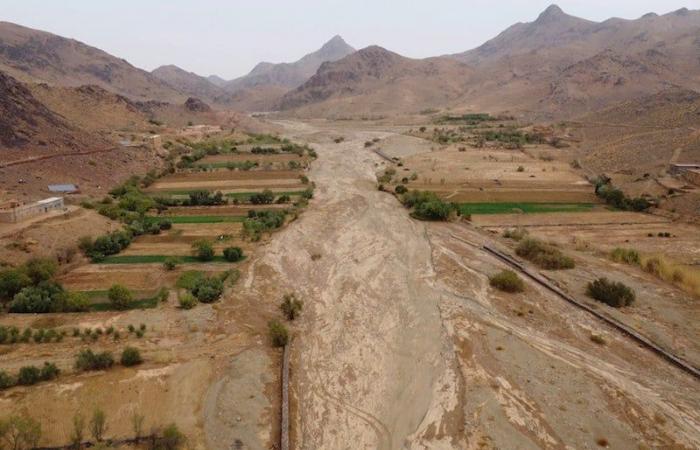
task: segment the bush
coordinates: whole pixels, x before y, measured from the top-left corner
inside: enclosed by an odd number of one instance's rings
[[[195,255],[200,261],[210,261],[214,259],[215,252],[212,244],[209,240],[201,239],[193,243],[192,248]]]
[[[0,272],[0,302],[6,302],[12,300],[16,294],[17,294],[23,289],[31,285],[32,281],[23,269],[6,269],[1,271]]]
[[[286,294],[284,295],[282,303],[280,307],[283,313],[288,320],[294,320],[299,315],[301,311],[303,306],[303,302],[296,297],[296,294],[292,293],[293,294]]]
[[[103,370],[111,368],[113,366],[114,362],[112,355],[108,352],[95,353],[90,349],[87,349],[80,351],[76,357],[75,366],[78,371],[88,371]]]
[[[43,282],[38,285],[26,287],[16,294],[13,300],[10,304],[9,311],[15,313],[42,313],[59,312],[64,310],[66,306],[68,295],[61,285],[54,282]]]
[[[239,247],[228,247],[223,250],[223,255],[226,260],[230,262],[237,262],[242,260],[244,255],[243,250]]]
[[[569,269],[575,267],[573,259],[564,255],[556,248],[551,245],[533,238],[527,238],[522,240],[516,249],[516,254],[531,261],[543,269],[550,270]]]
[[[6,371],[2,370],[0,370],[0,390],[7,389],[14,386],[15,384],[13,379]]]
[[[164,429],[161,437],[157,439],[156,448],[166,450],[177,450],[181,448],[184,444],[186,439],[182,432],[180,432],[178,428],[175,424],[171,424]]]
[[[128,347],[123,350],[120,361],[123,366],[130,367],[143,363],[139,350],[132,347]]]
[[[512,293],[524,291],[524,283],[520,277],[514,272],[510,270],[504,270],[499,273],[489,278],[490,285],[502,291]]]
[[[278,347],[283,347],[287,345],[289,338],[288,331],[286,327],[278,321],[274,320],[268,323],[270,336],[273,346]]]
[[[52,259],[40,258],[33,258],[26,262],[25,265],[26,273],[35,285],[42,282],[51,280],[55,274],[58,268],[58,265],[56,261]]]
[[[528,235],[528,231],[522,228],[518,228],[520,229],[506,229],[503,233],[503,237],[515,240],[516,241],[520,241]]]
[[[405,194],[408,190],[404,185],[397,185],[395,188],[395,193],[401,195],[401,194]]]
[[[40,377],[41,381],[49,381],[54,379],[58,377],[60,373],[60,371],[56,365],[52,363],[45,362],[42,368],[40,373]]]
[[[169,271],[171,271],[175,269],[180,262],[179,258],[173,257],[170,257],[166,258],[163,264],[164,268]]]
[[[179,297],[179,304],[181,309],[188,310],[192,309],[196,306],[197,302],[197,299],[191,294],[192,293],[186,292]]]
[[[274,194],[271,190],[267,189],[260,193],[252,194],[249,198],[250,203],[255,204],[272,204],[275,198]]]
[[[633,249],[616,248],[611,252],[610,256],[613,261],[624,263],[631,265],[640,265],[641,261],[640,255],[637,251]]]
[[[211,303],[219,299],[223,292],[223,281],[216,277],[206,277],[197,281],[192,290],[191,291],[198,301],[204,303]]]
[[[427,191],[423,191],[411,190],[402,195],[401,200],[404,205],[408,208],[413,208],[412,217],[422,220],[447,220],[453,212],[457,212],[456,205],[446,203],[439,199],[435,193]]]
[[[19,373],[17,379],[17,384],[26,386],[35,384],[39,382],[41,373],[40,369],[34,366],[26,366],[20,368]]]
[[[85,312],[89,311],[90,307],[90,300],[87,294],[80,292],[69,292],[67,298],[66,305],[64,309],[65,312]]]
[[[113,306],[117,309],[121,310],[128,309],[131,304],[133,300],[133,296],[130,290],[124,286],[119,284],[113,284],[108,291],[108,298]]]
[[[610,306],[617,308],[631,305],[635,299],[634,291],[622,283],[609,281],[607,278],[600,278],[587,284],[587,295]]]

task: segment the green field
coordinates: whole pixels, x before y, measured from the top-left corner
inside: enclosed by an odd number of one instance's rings
[[[502,203],[463,203],[459,204],[459,210],[463,215],[480,214],[506,214],[518,212],[529,214],[536,213],[559,212],[587,212],[592,210],[597,205],[593,203],[549,203],[506,202]]]
[[[162,220],[167,220],[174,224],[196,224],[213,223],[236,222],[242,222],[247,216],[206,216],[208,215],[200,216],[196,216],[152,216],[148,217],[148,221],[158,222]]]
[[[179,256],[157,255],[114,255],[106,257],[103,261],[99,262],[102,264],[142,264],[163,263],[170,258],[176,258],[181,263],[228,263],[222,255],[214,256],[213,260],[204,262],[193,256]]]

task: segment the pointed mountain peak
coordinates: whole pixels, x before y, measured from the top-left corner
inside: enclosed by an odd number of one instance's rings
[[[536,21],[537,23],[550,22],[557,20],[561,18],[566,17],[566,15],[562,9],[558,6],[556,4],[552,4],[546,9],[541,13]]]
[[[340,53],[346,53],[355,49],[348,45],[340,35],[336,35],[325,43],[318,52],[325,53],[329,53],[333,54]]]

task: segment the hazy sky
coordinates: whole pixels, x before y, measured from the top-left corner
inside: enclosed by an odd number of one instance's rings
[[[422,1],[400,0],[248,0],[244,1],[206,0],[0,0],[0,19],[70,37],[100,48],[137,66],[149,70],[164,64],[174,64],[202,75],[216,74],[228,79],[245,74],[259,61],[282,62],[293,61],[318,48],[336,33],[357,49],[376,44],[410,57],[424,57],[465,51],[479,45],[514,23],[532,21],[552,0],[438,0]],[[648,12],[666,13],[684,7],[700,10],[700,0],[563,0],[556,3],[569,14],[598,21],[611,17],[636,18]]]

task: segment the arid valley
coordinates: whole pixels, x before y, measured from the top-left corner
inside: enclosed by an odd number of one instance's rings
[[[261,63],[240,78],[203,77],[169,64],[149,72],[85,43],[8,22],[0,22],[0,450],[107,448],[150,449],[700,449],[700,11],[691,9],[597,22],[574,17],[553,4],[531,22],[519,22],[472,51],[422,59],[405,57],[375,45],[356,50],[339,36],[293,63]]]

